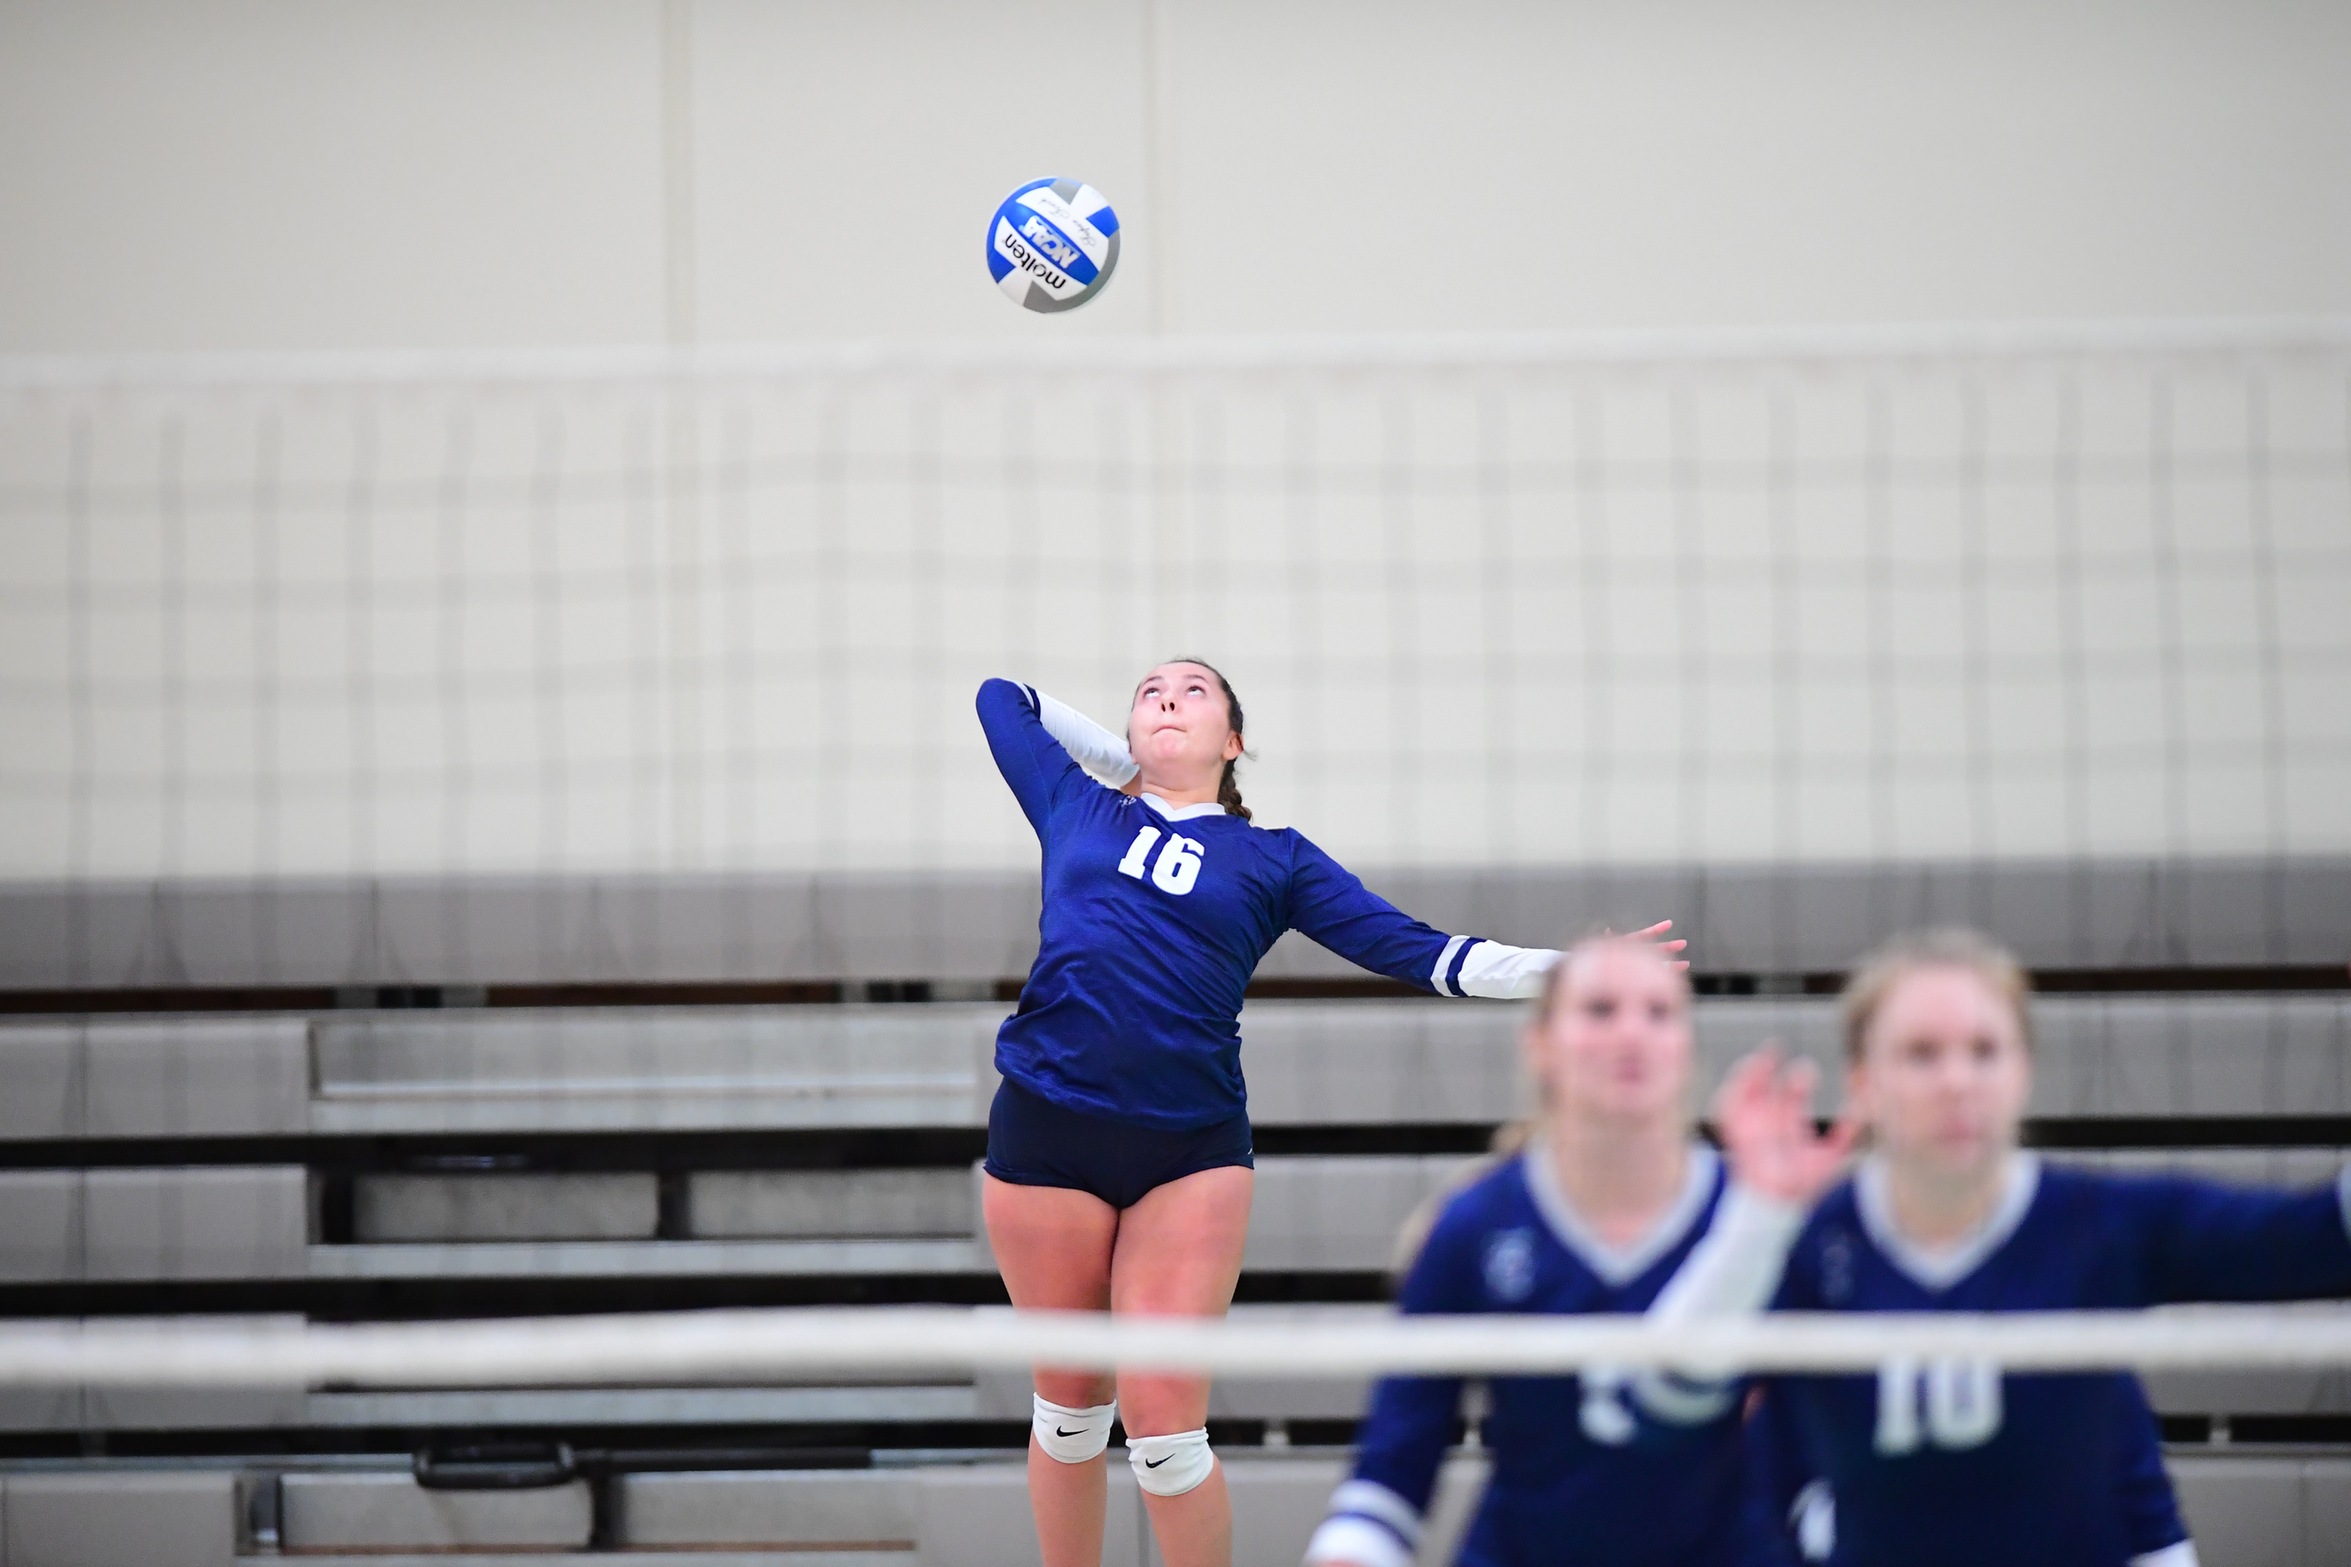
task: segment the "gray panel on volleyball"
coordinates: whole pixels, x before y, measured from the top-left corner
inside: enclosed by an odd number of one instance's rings
[[[918,1470],[918,1551],[922,1567],[1001,1567],[1005,1563],[1036,1560],[1039,1548],[1029,1501],[1024,1463],[989,1463]],[[1110,1464],[1102,1567],[1143,1567],[1150,1554],[1146,1542],[1148,1527],[1132,1475],[1123,1463]]]
[[[357,1132],[980,1124],[995,1083],[989,1060],[1002,1006],[920,1006],[411,1013],[322,1020],[317,1026],[317,1084],[312,1123],[321,1131]]]
[[[92,1279],[172,1279],[298,1276],[307,1270],[307,1174],[301,1167],[170,1167],[92,1170],[86,1173],[86,1276]]]
[[[2304,1523],[2302,1463],[2293,1457],[2226,1457],[2173,1453],[2168,1460],[2183,1517],[2203,1560],[2232,1567],[2303,1567],[2311,1558]]]
[[[976,1232],[971,1176],[963,1169],[706,1172],[692,1175],[689,1186],[690,1230],[702,1238],[900,1236],[969,1236]]]
[[[0,988],[113,987],[155,983],[152,953],[170,951],[173,981],[196,985],[477,985],[497,983],[813,979],[989,980],[1024,973],[1035,948],[1037,877],[1027,870],[971,873],[711,876],[315,884],[181,883],[171,888],[19,885],[0,890]],[[1361,868],[1375,889],[1432,924],[1526,944],[1553,943],[1588,925],[1673,917],[1706,971],[1815,972],[1838,970],[1893,929],[1960,921],[1994,930],[2037,967],[2338,963],[2351,904],[2351,858],[2306,856],[2287,863],[2229,860],[1674,868]],[[1285,938],[1268,960],[1267,975],[1350,974],[1344,962],[1297,938]]]
[[[9,1475],[5,1481],[4,1523],[6,1567],[229,1567],[236,1552],[235,1475],[225,1472],[143,1472],[115,1469],[102,1472]]]
[[[591,1527],[591,1500],[584,1482],[523,1491],[448,1491],[423,1489],[406,1473],[297,1473],[284,1476],[281,1493],[281,1540],[287,1552],[352,1551],[356,1552],[543,1549],[578,1550],[587,1544]]]
[[[760,1471],[628,1475],[620,1483],[626,1547],[672,1550],[713,1548],[805,1551],[821,1547],[914,1550],[918,1532],[918,1480],[908,1471]]]
[[[650,1240],[656,1232],[658,1212],[657,1180],[651,1173],[588,1174],[368,1175],[354,1181],[354,1232],[361,1242],[526,1240],[533,1239]]]

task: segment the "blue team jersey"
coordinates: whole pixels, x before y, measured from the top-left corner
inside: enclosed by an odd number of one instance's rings
[[[2150,1423],[2142,1389],[2129,1374],[2005,1375],[1982,1360],[1885,1367],[1877,1376],[1787,1376],[1768,1379],[1760,1428],[1778,1450],[1769,1467],[1784,1477],[1824,1477],[1835,1495],[1834,1563],[1873,1567],[2116,1567],[2155,1545],[2170,1499],[2126,1478],[2144,1470]],[[2126,1177],[2047,1167],[2021,1155],[2006,1200],[1978,1238],[1949,1254],[1919,1254],[1891,1225],[1881,1170],[1871,1163],[1826,1198],[1809,1218],[1791,1253],[1775,1305],[1794,1311],[1983,1312],[2138,1308],[2171,1302],[2284,1300],[2351,1294],[2351,1239],[2341,1187],[2281,1195],[2167,1176]],[[2123,1505],[2089,1505],[2089,1498],[2114,1498],[2118,1476],[2126,1477]]]
[[[1104,787],[1086,773],[1044,727],[1031,689],[991,679],[979,690],[977,709],[996,763],[1040,839],[1043,855],[1040,948],[1014,1014],[1000,1027],[996,1049],[997,1070],[1033,1093],[1073,1109],[1175,1131],[1203,1126],[1246,1112],[1238,1020],[1247,984],[1265,953],[1285,931],[1294,928],[1355,963],[1435,994],[1460,994],[1460,973],[1480,943],[1440,932],[1401,913],[1293,829],[1260,829],[1212,804],[1173,808]]]
[[[1626,1377],[1591,1372],[1582,1376],[1493,1378],[1483,1436],[1492,1458],[1491,1479],[1457,1559],[1462,1567],[1527,1567],[1760,1564],[1787,1560],[1762,1488],[1751,1480],[1738,1401],[1724,1396],[1711,1419],[1669,1426],[1639,1416]],[[1712,1222],[1724,1185],[1719,1160],[1705,1147],[1693,1147],[1686,1190],[1649,1236],[1628,1248],[1609,1247],[1588,1231],[1560,1191],[1539,1145],[1494,1167],[1445,1205],[1399,1294],[1404,1313],[1635,1314],[1646,1311]],[[1409,1377],[1381,1381],[1361,1430],[1356,1471],[1333,1500],[1333,1517],[1364,1519],[1392,1533],[1401,1559],[1409,1559],[1458,1415],[1463,1379]]]

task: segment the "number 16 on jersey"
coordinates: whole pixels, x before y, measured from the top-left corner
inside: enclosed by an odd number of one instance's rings
[[[1178,896],[1189,894],[1198,880],[1204,844],[1178,835],[1165,835],[1159,827],[1147,825],[1141,828],[1117,867],[1121,874],[1138,879],[1144,878],[1146,862],[1155,843],[1164,836],[1166,840],[1149,872],[1151,882],[1165,892]]]

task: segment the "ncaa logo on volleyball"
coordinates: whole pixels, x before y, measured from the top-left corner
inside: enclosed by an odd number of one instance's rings
[[[1004,200],[991,219],[986,250],[990,273],[1001,292],[1028,310],[1050,313],[1072,309],[1095,296],[1110,279],[1120,252],[1119,222],[1105,197],[1091,186],[1075,180],[1047,178],[1024,184]]]

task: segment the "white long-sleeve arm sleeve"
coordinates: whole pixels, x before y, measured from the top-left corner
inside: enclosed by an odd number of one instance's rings
[[[1777,1290],[1790,1251],[1807,1214],[1804,1207],[1765,1196],[1734,1182],[1723,1195],[1711,1227],[1646,1313],[1652,1321],[1667,1324],[1758,1313],[1768,1305]],[[1688,1425],[1709,1421],[1725,1411],[1734,1384],[1667,1371],[1646,1371],[1632,1379],[1634,1397],[1647,1412],[1669,1423]]]
[[[1561,960],[1563,953],[1552,949],[1529,949],[1478,939],[1461,958],[1455,982],[1459,995],[1495,999],[1530,999],[1540,994],[1549,973]]]
[[[1113,787],[1123,787],[1139,771],[1122,737],[1058,700],[1032,687],[1028,689],[1036,699],[1039,718],[1048,733],[1090,774]]]
[[[1671,1323],[1760,1312],[1771,1300],[1806,1215],[1805,1207],[1766,1196],[1735,1182],[1725,1192],[1711,1227],[1656,1299],[1648,1313],[1652,1320]]]

